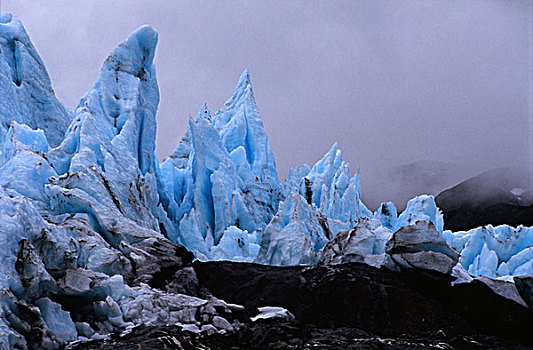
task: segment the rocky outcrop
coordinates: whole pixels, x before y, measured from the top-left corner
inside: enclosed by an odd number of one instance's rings
[[[459,254],[447,245],[443,238],[431,222],[425,220],[421,220],[412,225],[403,227],[397,231],[387,243],[387,254],[391,256],[392,260],[402,269],[412,269],[433,270],[445,274],[449,274],[457,263],[459,259]]]

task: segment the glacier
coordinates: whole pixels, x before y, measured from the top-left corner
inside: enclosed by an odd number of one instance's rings
[[[182,324],[187,328],[203,326],[191,321],[190,315],[209,305],[230,309],[230,305],[218,300],[194,300],[187,296],[157,292],[147,285],[160,271],[180,264],[186,257],[167,237],[175,227],[167,212],[169,200],[155,153],[156,114],[159,95],[153,60],[158,34],[150,26],[141,27],[113,51],[104,63],[95,84],[82,99],[74,112],[67,111],[55,97],[42,63],[19,22],[9,14],[1,13],[1,44],[21,50],[1,58],[2,70],[11,69],[11,74],[1,74],[3,79],[18,72],[18,78],[2,82],[1,125],[6,128],[2,134],[0,161],[0,215],[2,219],[0,239],[4,246],[0,268],[0,286],[2,300],[0,345],[9,348],[57,348],[76,339],[98,338],[148,320],[160,324]],[[72,297],[84,302],[77,304],[67,304]],[[214,321],[206,314],[204,326]],[[148,305],[153,309],[153,316],[147,316]],[[27,93],[41,100],[32,102]],[[165,309],[169,317],[160,318]],[[131,307],[143,304],[143,309]]]
[[[463,232],[443,231],[443,216],[431,195],[421,195],[411,199],[401,214],[391,202],[384,203],[373,213],[362,202],[359,168],[353,176],[336,143],[314,165],[292,168],[283,184],[279,179],[274,155],[257,106],[248,69],[240,75],[234,92],[221,109],[212,114],[207,104],[202,105],[197,115],[189,118],[188,127],[172,154],[160,163],[155,154],[156,120],[159,95],[154,57],[159,34],[149,26],[139,27],[107,57],[94,84],[71,112],[55,96],[46,69],[20,21],[7,12],[0,13],[0,243],[4,248],[0,254],[0,347],[32,348],[28,340],[42,348],[56,348],[76,340],[96,339],[144,323],[167,325],[176,324],[191,332],[231,332],[239,321],[217,315],[216,310],[237,311],[243,308],[212,297],[201,298],[167,290],[172,286],[154,286],[155,279],[177,269],[182,278],[194,280],[193,272],[181,268],[188,260],[229,260],[281,266],[358,262],[399,271],[407,269],[433,270],[452,275],[460,284],[478,280],[517,299],[513,284],[517,277],[533,273],[533,227],[486,226]]]

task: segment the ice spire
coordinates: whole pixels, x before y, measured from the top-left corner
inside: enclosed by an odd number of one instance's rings
[[[343,161],[341,150],[338,147],[337,143],[334,143],[327,153],[309,170],[304,167],[297,173],[306,174],[298,182],[293,174],[289,183],[286,183],[285,191],[287,195],[296,192],[305,197],[308,203],[318,210],[325,216],[330,231],[334,235],[341,229],[351,228],[358,218],[373,215],[361,201],[361,186],[360,181],[359,168],[353,177],[350,176],[350,169],[349,164]]]
[[[168,158],[172,162],[173,166],[179,169],[182,169],[186,167],[189,160],[191,151],[192,151],[191,144],[192,137],[190,125],[186,132],[176,147],[173,152]],[[211,120],[211,113],[206,102],[201,107],[197,115],[194,119],[194,122],[198,122],[202,118],[206,118],[207,120]]]
[[[106,213],[95,213],[95,221],[104,228],[109,215],[123,216],[139,225],[152,230],[160,231],[165,215],[159,205],[159,168],[155,154],[156,112],[159,101],[159,94],[153,61],[158,35],[154,29],[148,26],[142,26],[134,32],[111,53],[104,63],[95,84],[82,98],[76,110],[76,118],[69,128],[65,139],[57,149],[50,152],[49,158],[54,164],[60,175],[67,173],[48,186],[54,208],[58,211],[94,210],[97,206],[104,205],[109,208],[114,208]],[[71,193],[74,188],[84,193],[83,198],[73,199]]]
[[[261,232],[276,213],[282,196],[273,154],[256,105],[250,81],[249,73],[246,69],[240,77],[235,91],[222,108],[212,117],[208,107],[204,104],[195,118],[190,120],[188,129],[171,156],[166,159],[161,167],[162,179],[170,196],[170,200],[167,212],[178,228],[178,233],[172,238],[176,242],[180,242],[208,258],[210,250],[219,244],[225,232],[236,232],[228,229],[232,225],[241,230],[249,232]]]
[[[345,169],[348,165],[343,162],[342,153],[335,142],[330,149],[312,168],[308,174],[304,178],[304,186],[302,193],[308,200],[309,204],[313,204],[320,208],[323,195],[322,191],[329,189],[336,174],[341,168],[342,165]],[[347,169],[349,176],[349,166]]]
[[[2,99],[0,106],[0,142],[2,142],[12,121],[27,125],[34,129],[40,128],[44,131],[50,145],[57,146],[63,138],[65,132],[73,117],[72,112],[66,109],[62,103],[58,101],[51,86],[50,79],[43,63],[37,51],[33,45],[21,22],[10,14],[5,12],[0,12],[0,95]]]
[[[219,111],[215,113],[214,120],[214,126],[219,131],[222,140],[229,153],[239,147],[243,147],[246,155],[246,159],[249,164],[252,171],[261,181],[269,183],[276,189],[280,187],[273,153],[256,104],[250,78],[249,72],[246,68],[239,79],[235,90],[233,94]]]
[[[240,229],[250,232],[263,229],[276,212],[280,194],[272,188],[270,183],[263,183],[252,171],[246,157],[246,152],[243,146],[239,146],[229,153],[213,123],[208,106],[204,104],[195,118],[189,120],[189,128],[171,156],[165,160],[161,168],[163,181],[171,199],[169,215],[179,227],[179,231],[173,240],[182,243],[208,257],[210,249],[218,244],[229,227],[233,225]]]
[[[76,111],[77,116],[94,115],[99,128],[110,141],[123,143],[136,159],[140,170],[143,174],[154,171],[156,123],[155,115],[159,101],[159,94],[153,61],[158,35],[154,29],[148,26],[142,26],[131,34],[129,38],[118,46],[105,61],[95,85],[81,100]]]

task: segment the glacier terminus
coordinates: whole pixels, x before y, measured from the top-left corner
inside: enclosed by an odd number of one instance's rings
[[[170,292],[171,286],[154,286],[169,272],[190,261],[234,261],[279,266],[312,265],[327,266],[356,262],[394,271],[418,270],[433,271],[451,276],[454,284],[486,283],[500,295],[528,308],[533,306],[524,293],[524,283],[515,283],[516,277],[533,274],[533,227],[487,226],[460,232],[445,231],[443,217],[432,195],[421,195],[410,200],[400,214],[392,202],[383,203],[374,213],[362,202],[359,169],[353,173],[335,143],[316,164],[292,168],[286,181],[279,180],[274,155],[257,106],[248,69],[239,78],[234,92],[220,109],[213,113],[205,103],[188,122],[188,127],[172,154],[160,162],[155,153],[156,122],[159,94],[154,58],[159,34],[149,26],[140,27],[115,48],[103,64],[96,81],[72,112],[55,97],[46,68],[20,21],[7,12],[0,13],[0,325],[0,348],[57,348],[75,341],[104,338],[114,333],[122,334],[138,324],[179,325],[186,331],[228,333],[238,329],[240,323],[230,315],[239,313],[244,307],[210,296],[189,295],[188,291]],[[276,317],[294,318],[290,311],[266,304],[256,319]],[[184,267],[179,278],[195,280],[194,271]]]

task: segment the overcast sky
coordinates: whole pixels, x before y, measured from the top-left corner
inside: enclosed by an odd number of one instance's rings
[[[67,106],[74,108],[80,98],[92,85],[105,58],[129,33],[142,24],[150,24],[161,33],[156,59],[161,96],[158,118],[157,154],[161,160],[170,153],[185,130],[189,113],[195,115],[202,103],[206,101],[214,112],[232,93],[240,73],[248,66],[251,73],[256,99],[275,154],[281,179],[285,178],[289,167],[316,161],[337,141],[352,169],[361,168],[363,193],[380,191],[374,180],[394,166],[419,160],[430,159],[459,162],[473,175],[481,170],[504,165],[527,165],[530,159],[532,58],[531,1],[374,1],[144,1],[2,0],[2,10],[12,12],[22,20],[48,69],[57,95]]]

